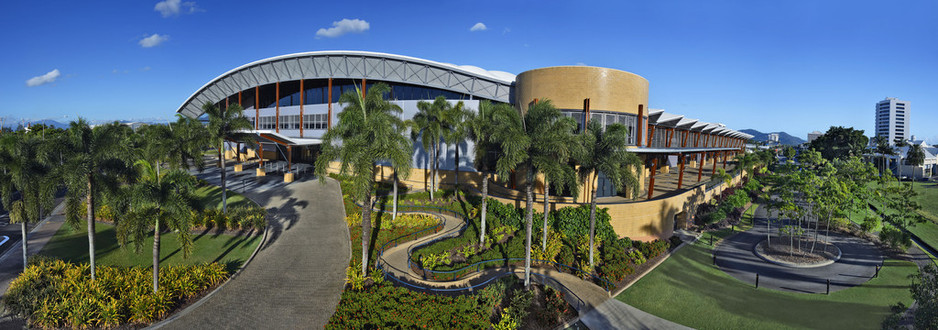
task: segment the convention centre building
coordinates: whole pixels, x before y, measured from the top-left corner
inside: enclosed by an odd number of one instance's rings
[[[287,181],[308,173],[326,131],[337,122],[337,115],[343,108],[338,96],[362,87],[365,93],[376,83],[386,83],[392,88],[388,98],[403,109],[402,119],[412,118],[417,112],[418,101],[430,101],[441,95],[451,102],[463,102],[465,108],[476,110],[481,100],[508,103],[523,112],[534,101],[548,99],[567,116],[574,118],[582,127],[587,119],[606,125],[620,123],[629,128],[628,148],[644,161],[646,169],[640,174],[641,192],[637,195],[618,191],[606,183],[601,173],[597,181],[597,203],[609,210],[614,228],[619,235],[640,239],[665,238],[690,221],[698,206],[723,190],[725,183],[710,178],[721,169],[733,174],[733,156],[744,151],[745,142],[753,136],[726,127],[722,124],[695,119],[648,107],[649,82],[641,76],[617,69],[586,66],[561,66],[540,68],[514,74],[391,54],[359,51],[317,51],[272,57],[243,65],[213,78],[184,101],[176,113],[196,118],[204,116],[202,106],[207,103],[223,107],[238,103],[253,124],[254,150],[232,140],[227,156],[236,159],[234,170],[238,171],[253,167],[258,175],[283,175]],[[471,191],[481,186],[481,176],[472,165],[473,145],[470,140],[444,147],[439,157],[440,184],[444,187],[456,184]],[[405,184],[417,190],[429,188],[432,159],[417,140],[414,145],[412,174]],[[490,188],[493,197],[517,205],[523,204],[520,178],[496,178]],[[566,196],[551,196],[549,202],[552,209],[588,202],[586,193],[576,199]],[[378,180],[390,180],[390,169],[382,166],[377,172]],[[543,185],[538,182],[535,192],[543,194]]]

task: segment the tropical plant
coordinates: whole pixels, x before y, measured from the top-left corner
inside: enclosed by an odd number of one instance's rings
[[[66,222],[78,226],[81,205],[85,204],[85,211],[89,244],[90,278],[95,279],[95,215],[100,197],[107,194],[113,194],[119,190],[120,185],[133,179],[133,170],[125,161],[130,154],[123,142],[131,133],[128,128],[116,123],[101,125],[91,128],[83,118],[71,123],[62,147],[69,155],[64,165],[64,181],[68,189],[66,199]],[[86,199],[82,204],[81,199]]]
[[[227,198],[226,163],[224,155],[226,141],[250,141],[249,134],[244,132],[253,128],[250,120],[243,116],[243,109],[240,104],[235,103],[226,108],[222,108],[210,103],[205,103],[202,108],[208,117],[209,121],[207,127],[209,139],[213,147],[217,149],[218,153],[221,186],[222,196],[223,212],[227,212]]]
[[[495,165],[500,153],[500,145],[495,138],[499,129],[500,124],[499,117],[510,117],[518,111],[504,103],[494,104],[486,100],[480,102],[478,111],[467,115],[468,130],[469,136],[475,142],[474,153],[474,165],[482,174],[482,201],[480,217],[481,221],[480,238],[480,244],[484,244],[485,240],[487,211],[488,205],[488,186],[491,174],[495,169]]]
[[[163,174],[149,162],[141,160],[134,164],[138,171],[139,179],[130,189],[131,211],[117,225],[118,237],[122,245],[127,245],[129,240],[133,242],[135,249],[139,252],[147,236],[146,231],[152,228],[153,232],[152,266],[153,284],[153,291],[157,292],[159,288],[160,238],[164,227],[178,232],[177,237],[180,243],[184,257],[188,257],[192,245],[190,233],[192,213],[193,209],[192,204],[191,192],[196,185],[195,179],[187,173],[181,170],[172,170]]]
[[[420,140],[425,151],[429,153],[431,171],[430,199],[434,200],[434,193],[437,189],[438,185],[438,179],[439,155],[442,141],[446,138],[453,136],[452,132],[455,128],[453,124],[458,119],[454,116],[461,115],[461,111],[454,111],[454,107],[441,95],[436,98],[433,102],[421,101],[417,103],[418,113],[410,120],[407,123],[411,130],[411,137],[413,141]]]
[[[373,202],[374,179],[377,162],[388,160],[393,164],[403,164],[411,161],[409,156],[412,148],[405,148],[409,143],[401,133],[405,124],[397,117],[402,111],[400,107],[389,102],[383,97],[391,90],[386,84],[380,83],[373,86],[366,95],[359,90],[343,94],[338,101],[345,107],[338,115],[339,122],[324,134],[321,152],[315,163],[315,171],[321,183],[324,183],[329,162],[336,160],[340,162],[340,175],[351,175],[350,195],[362,204],[362,277],[367,276],[369,245],[371,234],[371,214]],[[407,159],[398,159],[402,155],[407,155]]]
[[[590,227],[589,241],[591,245],[589,259],[590,271],[595,266],[593,253],[594,249],[593,245],[595,234],[597,181],[600,173],[604,174],[607,181],[617,190],[631,189],[633,194],[637,194],[639,186],[636,176],[644,169],[640,160],[635,154],[627,151],[625,147],[629,130],[623,125],[616,123],[603,128],[599,121],[590,121],[583,136],[583,143],[586,147],[578,162],[578,172],[580,180],[585,184],[589,182],[592,187],[590,194],[590,215],[589,219]]]
[[[874,149],[875,153],[879,154],[881,158],[880,167],[879,171],[881,175],[886,170],[887,156],[895,155],[895,151],[893,147],[889,145],[889,142],[887,137],[883,135],[878,135],[873,138],[874,145]]]
[[[53,168],[49,163],[49,144],[30,134],[3,133],[0,143],[0,187],[3,208],[9,211],[11,223],[21,223],[21,238],[24,270],[26,268],[28,247],[27,224],[39,221],[42,216],[42,209],[52,203],[53,191],[57,186]],[[13,201],[14,192],[19,193],[19,200]]]

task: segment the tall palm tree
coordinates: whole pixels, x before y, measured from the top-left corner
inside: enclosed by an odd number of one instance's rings
[[[116,123],[97,126],[92,129],[85,120],[80,118],[77,122],[71,122],[63,149],[68,151],[69,155],[63,169],[65,169],[64,181],[68,189],[66,200],[66,218],[69,223],[77,224],[80,211],[81,198],[85,198],[86,216],[89,245],[89,258],[91,277],[95,279],[95,212],[99,196],[105,193],[116,191],[121,183],[132,179],[132,169],[124,160],[129,154],[122,142],[127,129]]]
[[[417,103],[418,113],[408,123],[411,129],[411,138],[415,141],[420,139],[425,151],[430,153],[431,163],[431,176],[430,197],[433,201],[436,188],[437,190],[438,166],[438,161],[441,143],[444,138],[449,136],[452,129],[451,123],[454,121],[452,117],[455,113],[449,103],[444,96],[439,96],[432,102],[421,101]]]
[[[204,159],[202,156],[202,151],[204,147],[210,144],[210,137],[207,128],[200,122],[196,119],[181,115],[177,115],[177,121],[169,124],[169,127],[172,132],[172,141],[174,142],[170,147],[167,153],[169,160],[170,167],[188,169],[191,165],[201,172],[204,168]]]
[[[42,217],[41,210],[44,204],[51,204],[52,192],[56,186],[52,168],[48,162],[47,148],[39,138],[29,134],[16,135],[12,133],[5,133],[0,144],[0,186],[0,193],[3,207],[8,210],[11,222],[21,224],[21,236],[24,270],[27,262],[28,242],[26,228],[29,223],[38,221]],[[12,200],[14,191],[19,193],[20,197],[16,202]]]
[[[153,231],[152,267],[153,287],[154,292],[158,291],[158,280],[160,257],[160,249],[162,226],[178,232],[177,237],[182,247],[183,255],[187,257],[191,250],[191,238],[189,234],[191,213],[193,202],[190,194],[196,185],[194,178],[183,170],[174,169],[161,174],[159,169],[146,160],[138,160],[134,165],[138,172],[138,181],[129,189],[132,208],[127,217],[118,223],[118,236],[122,245],[126,245],[128,241],[132,241],[137,251],[141,250],[144,240],[148,237],[147,232],[151,227]]]
[[[220,167],[220,175],[222,195],[223,212],[227,214],[227,193],[226,170],[226,162],[224,156],[224,145],[226,141],[249,141],[248,136],[245,132],[253,127],[250,120],[243,116],[243,109],[239,103],[232,104],[225,109],[219,107],[210,103],[205,103],[202,108],[208,116],[209,122],[207,128],[213,147],[217,148]]]
[[[480,237],[480,245],[484,244],[485,240],[487,211],[488,185],[490,177],[496,166],[496,161],[500,159],[501,149],[496,137],[500,131],[499,125],[512,122],[504,118],[517,117],[517,110],[505,103],[494,104],[484,99],[479,105],[477,112],[468,114],[466,119],[468,136],[474,141],[474,165],[482,174],[482,202],[480,216],[481,220]]]
[[[894,155],[895,153],[894,149],[889,145],[887,137],[882,135],[876,135],[873,139],[875,146],[875,152],[881,155],[881,161],[880,174],[886,171],[886,159],[887,155]]]
[[[505,175],[517,168],[525,172],[526,217],[525,287],[529,287],[530,282],[531,242],[533,219],[533,187],[539,170],[548,168],[547,161],[543,158],[558,154],[572,154],[572,152],[558,152],[572,147],[565,144],[570,141],[563,135],[572,133],[576,126],[572,119],[563,116],[561,112],[553,106],[549,100],[546,99],[529,107],[523,115],[513,115],[503,114],[506,118],[495,118],[501,122],[494,137],[501,146],[502,153],[496,165],[499,175]],[[562,169],[557,172],[562,173]]]
[[[405,128],[404,122],[398,117],[402,111],[400,107],[389,102],[383,97],[391,90],[385,83],[374,84],[365,96],[358,90],[341,95],[339,101],[345,108],[338,114],[339,122],[324,134],[320,155],[315,162],[315,171],[320,181],[324,183],[330,161],[338,160],[341,164],[340,173],[352,176],[351,196],[362,204],[362,275],[367,275],[367,269],[371,231],[371,212],[373,204],[373,197],[375,170],[378,162],[388,160],[402,168],[405,163],[411,161],[410,156],[412,148],[405,137],[401,134]]]
[[[396,132],[397,135],[386,141],[382,141],[387,143],[386,156],[386,161],[390,162],[393,172],[393,202],[392,221],[396,220],[398,204],[398,187],[400,180],[405,180],[409,178],[411,171],[413,147],[412,141],[406,138],[402,138],[406,132],[407,126],[402,120],[399,125],[395,124]]]
[[[902,161],[902,156],[903,156],[900,152],[895,153],[899,156],[899,160],[897,163],[897,180],[900,184],[901,186]],[[906,140],[897,138],[895,141],[895,147],[901,150],[901,148],[909,146],[908,142]]]
[[[578,124],[572,118],[560,115],[559,110],[553,109],[552,103],[547,99],[532,106],[528,111],[533,114],[543,113],[544,117],[540,119],[543,130],[532,136],[531,163],[536,172],[542,174],[544,178],[542,249],[546,250],[547,242],[550,188],[551,184],[559,191],[563,191],[565,187],[575,199],[578,195],[577,174],[572,162],[579,157],[585,150],[580,143],[581,137],[575,133]],[[531,108],[538,108],[533,113]]]
[[[906,160],[907,164],[916,167],[924,165],[925,154],[920,144],[911,144],[908,151],[906,156]],[[914,180],[915,175],[914,168],[913,171],[912,176]]]
[[[443,132],[443,139],[447,144],[455,146],[454,168],[455,172],[454,179],[454,189],[458,189],[459,180],[458,177],[459,173],[460,155],[459,144],[465,141],[469,138],[469,132],[470,126],[468,119],[471,113],[464,105],[463,101],[459,101],[454,105],[450,105],[445,108],[446,114],[444,118],[447,122],[445,127],[449,128]]]
[[[628,129],[623,125],[617,123],[608,126],[604,129],[598,121],[589,121],[583,140],[587,150],[582,153],[578,163],[579,178],[586,185],[589,180],[591,186],[590,199],[590,225],[589,238],[590,248],[589,253],[590,269],[594,269],[594,247],[597,182],[599,173],[603,174],[608,182],[618,190],[632,189],[633,194],[638,194],[638,182],[636,176],[642,169],[642,163],[636,155],[626,150],[625,146],[627,141]]]

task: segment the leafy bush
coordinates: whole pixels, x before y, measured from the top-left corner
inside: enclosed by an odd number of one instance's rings
[[[727,218],[727,215],[725,211],[721,208],[716,210],[712,212],[707,216],[706,221],[708,223],[713,223],[721,221]]]
[[[492,227],[505,226],[509,226],[516,229],[522,229],[524,217],[524,209],[515,207],[511,205],[502,203],[497,200],[489,198],[487,204],[487,221],[491,221]]]
[[[252,206],[250,207],[236,207],[230,208],[227,214],[218,209],[208,209],[191,212],[192,227],[196,229],[203,228],[207,229],[210,228],[229,229],[238,230],[236,229],[249,230],[253,229],[262,230],[267,224],[267,211],[260,207]]]
[[[589,223],[590,205],[583,205],[575,207],[565,207],[551,212],[550,215],[553,219],[553,226],[568,238],[575,237],[589,237]],[[608,213],[608,209],[602,208],[597,208],[595,222],[595,233],[596,237],[603,241],[617,239],[617,235],[610,224],[611,217]]]
[[[623,239],[606,241],[602,247],[602,263],[599,268],[599,277],[614,283],[621,281],[625,276],[629,275],[634,271],[631,265],[635,260],[632,255],[636,252],[640,258],[641,254],[636,251],[632,251],[626,256],[626,250],[630,248],[631,240],[625,238]],[[640,262],[634,264],[639,264],[644,262],[643,256]]]
[[[385,212],[371,212],[371,219],[373,228],[377,227],[378,222],[382,225],[382,228],[415,227],[427,227],[436,225],[440,222],[439,218],[428,214],[410,213],[399,213],[396,219],[392,220],[392,214]],[[345,219],[348,227],[355,227],[361,225],[362,218],[360,212],[355,212],[347,215]]]
[[[135,324],[147,324],[163,317],[181,303],[219,284],[229,276],[223,265],[215,263],[192,266],[165,266],[160,268],[160,291],[152,293],[152,270],[144,267],[118,268],[98,265],[96,269],[97,280],[91,282],[88,264],[79,265],[51,259],[36,259],[23,273],[12,282],[3,300],[3,305],[15,315],[28,319],[31,324],[43,328],[101,328]]]
[[[888,223],[884,223],[879,235],[880,240],[887,246],[894,249],[906,250],[912,245],[910,234],[894,227]]]
[[[864,218],[864,219],[860,227],[864,233],[870,233],[874,231],[880,227],[882,223],[880,218],[875,216],[868,216]]]
[[[637,242],[636,248],[638,248],[646,258],[651,259],[661,255],[667,252],[668,246],[668,242],[658,239],[650,242]]]

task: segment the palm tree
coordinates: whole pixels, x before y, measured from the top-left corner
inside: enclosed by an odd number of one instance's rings
[[[390,162],[393,172],[393,202],[392,221],[396,220],[398,204],[398,185],[400,181],[408,179],[411,172],[413,145],[411,140],[403,137],[407,129],[407,125],[402,122],[396,126],[396,136],[386,141],[388,144],[386,151],[386,160]]]
[[[431,176],[430,197],[433,201],[435,191],[437,188],[438,166],[438,161],[441,141],[446,137],[450,136],[452,129],[453,116],[456,112],[453,111],[451,106],[444,96],[439,96],[432,102],[421,101],[417,103],[418,112],[412,120],[408,121],[408,125],[411,129],[411,138],[415,141],[420,139],[425,151],[430,153],[431,163]]]
[[[500,145],[496,138],[500,130],[499,126],[506,122],[504,118],[517,117],[517,111],[508,104],[502,103],[494,104],[484,99],[480,104],[477,112],[468,114],[466,119],[468,135],[474,142],[474,165],[482,174],[482,202],[480,215],[481,219],[480,238],[480,245],[483,245],[485,241],[488,193],[488,184],[492,173],[495,169],[495,164],[501,153]]]
[[[184,256],[188,257],[191,250],[191,238],[189,234],[192,205],[191,191],[195,186],[195,179],[184,171],[176,169],[160,174],[159,169],[146,160],[139,160],[133,165],[138,171],[138,182],[129,188],[130,201],[132,208],[127,217],[118,223],[118,236],[122,245],[126,245],[129,241],[133,241],[135,249],[139,252],[147,235],[146,231],[152,226],[153,232],[153,250],[152,263],[153,291],[158,291],[158,280],[160,256],[160,249],[161,225],[165,225],[169,229],[176,231]]]
[[[576,126],[572,119],[564,116],[546,99],[529,107],[523,116],[514,111],[515,115],[502,114],[501,118],[496,118],[500,123],[494,138],[501,146],[501,154],[496,166],[499,175],[506,175],[514,169],[519,168],[525,172],[526,216],[525,286],[529,287],[530,282],[531,241],[533,220],[533,188],[539,169],[556,169],[556,173],[564,173],[559,164],[552,168],[544,158],[559,154],[573,155],[572,146],[565,144],[571,142],[564,134],[572,134]]]
[[[906,156],[906,160],[907,164],[916,167],[924,165],[925,156],[924,152],[920,144],[911,144]],[[915,174],[914,168],[912,176],[914,180]]]
[[[901,183],[900,184],[901,186],[902,155],[898,153],[897,153],[899,157],[899,162],[897,162],[897,181]],[[895,141],[895,146],[900,149],[909,145],[907,141],[903,139],[897,138]]]
[[[571,162],[576,159],[585,151],[580,142],[580,135],[574,134],[578,124],[571,118],[564,116],[555,117],[552,113],[544,127],[544,131],[532,137],[532,145],[531,162],[536,171],[544,176],[544,184],[542,238],[542,249],[547,250],[547,244],[550,187],[552,183],[555,189],[562,192],[566,187],[574,199],[578,196],[579,190],[577,183],[577,173]],[[549,100],[537,103],[532,107],[553,107]]]
[[[889,145],[887,137],[882,135],[876,135],[873,139],[875,146],[875,152],[881,155],[881,163],[880,174],[882,175],[886,168],[886,159],[887,155],[894,155],[895,153],[894,149]]]
[[[21,224],[21,236],[24,271],[27,263],[28,241],[26,228],[29,223],[38,221],[42,217],[41,210],[44,205],[52,204],[52,192],[56,186],[52,168],[48,162],[48,150],[40,139],[29,134],[17,135],[10,133],[5,133],[0,144],[0,167],[2,171],[0,175],[0,193],[3,207],[8,210],[11,222]],[[14,191],[19,192],[20,198],[16,201],[12,200]]]
[[[169,160],[170,167],[188,169],[190,164],[201,172],[204,168],[204,159],[202,156],[202,149],[206,146],[210,144],[210,137],[207,128],[196,119],[177,114],[177,121],[169,124],[169,127],[172,133],[174,143],[170,147],[167,153]]]
[[[445,126],[449,129],[443,132],[443,139],[446,143],[455,147],[454,168],[455,172],[454,179],[454,189],[458,191],[458,181],[460,157],[459,150],[459,144],[469,138],[470,125],[468,119],[471,113],[468,109],[464,108],[463,101],[459,101],[455,104],[445,108],[447,113],[444,118],[447,122]]]
[[[234,140],[239,141],[248,141],[249,134],[243,132],[249,130],[253,127],[249,119],[243,116],[243,110],[240,104],[232,104],[225,109],[216,106],[210,103],[205,103],[202,108],[209,118],[207,130],[213,146],[217,148],[220,167],[220,175],[222,195],[223,212],[227,214],[227,201],[226,162],[224,156],[224,145],[226,141]]]
[[[375,84],[365,96],[358,90],[341,95],[339,101],[345,108],[338,114],[339,122],[324,134],[320,155],[315,162],[315,170],[320,182],[324,183],[330,161],[337,160],[341,163],[340,174],[352,176],[351,196],[362,204],[362,274],[367,276],[367,269],[369,249],[369,239],[371,235],[371,212],[373,204],[373,196],[375,169],[379,161],[391,160],[392,166],[396,165],[401,169],[409,161],[412,148],[405,137],[401,134],[405,128],[405,124],[398,116],[402,111],[400,107],[389,102],[383,97],[391,90],[385,83]]]
[[[77,224],[80,211],[80,199],[85,198],[86,216],[89,245],[89,258],[91,278],[95,279],[95,212],[99,196],[104,193],[116,191],[122,182],[125,182],[132,178],[132,169],[124,161],[128,153],[122,142],[122,136],[127,134],[124,127],[116,123],[98,126],[92,129],[85,120],[80,118],[77,122],[72,122],[68,130],[68,136],[62,148],[70,153],[65,164],[64,181],[68,189],[66,200],[66,220],[73,224]]]
[[[617,123],[608,126],[604,129],[598,121],[589,121],[584,136],[584,144],[587,150],[581,154],[578,171],[580,180],[586,185],[589,180],[592,187],[590,194],[590,232],[589,237],[590,249],[589,253],[590,269],[594,268],[594,248],[596,203],[597,184],[599,173],[604,174],[607,181],[618,190],[631,188],[634,195],[638,193],[638,184],[636,176],[642,169],[642,163],[636,155],[626,150],[625,146],[627,141],[628,129],[623,125]]]

